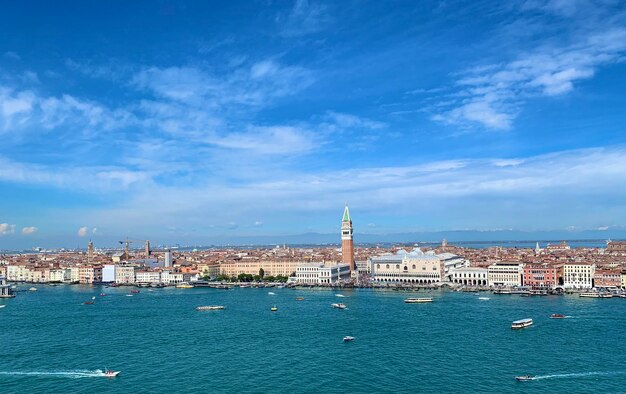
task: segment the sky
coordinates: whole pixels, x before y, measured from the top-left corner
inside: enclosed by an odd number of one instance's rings
[[[626,225],[626,5],[620,0],[402,1],[257,1],[210,1],[5,2],[0,13],[0,248],[85,246],[89,238],[101,246],[126,237],[163,243],[200,244],[246,237],[338,232],[345,203],[349,204],[356,235],[455,230],[622,230]]]

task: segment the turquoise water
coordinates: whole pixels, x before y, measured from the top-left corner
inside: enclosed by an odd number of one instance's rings
[[[15,299],[0,301],[0,346],[0,392],[287,392],[556,392],[626,392],[626,367],[622,360],[626,350],[626,299],[581,299],[572,296],[532,297],[480,294],[486,301],[470,293],[438,292],[403,292],[363,290],[342,291],[346,298],[335,297],[336,292],[318,290],[264,289],[156,289],[125,297],[130,288],[108,288],[80,286],[38,287],[38,292],[20,292]],[[532,327],[517,331],[510,330],[510,321],[528,317],[535,319]],[[433,296],[433,304],[405,304],[402,299],[409,296]],[[102,378],[97,370],[107,368],[123,371],[116,379]],[[225,305],[227,310],[196,312],[196,305]],[[518,384],[513,377],[522,374],[538,375],[538,380]],[[548,318],[551,313],[562,313],[572,317],[556,321]],[[344,302],[349,309],[340,310],[329,307],[332,302]],[[355,342],[342,343],[344,335],[356,336]],[[96,305],[81,304],[96,295]],[[273,304],[279,308],[278,313],[269,311]],[[97,296],[102,290],[109,294],[104,297]]]

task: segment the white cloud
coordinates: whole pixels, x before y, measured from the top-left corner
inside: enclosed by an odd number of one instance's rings
[[[17,92],[8,88],[0,86],[0,133],[8,131],[23,124],[29,120],[35,103],[35,94],[31,91],[19,91]]]
[[[0,223],[0,236],[5,236],[7,235],[14,234],[15,230],[15,225],[6,223]]]
[[[32,227],[32,226],[30,227],[24,227],[22,230],[22,234],[25,235],[30,235],[35,233],[39,230],[38,229],[37,227]]]
[[[264,221],[255,221],[254,224],[255,227],[262,227],[264,223],[262,222]]]
[[[87,235],[89,228],[85,226],[80,228],[79,229],[77,233],[79,237],[83,237]]]
[[[432,120],[463,126],[480,125],[488,129],[509,130],[525,101],[535,96],[554,96],[566,94],[574,89],[576,83],[593,77],[597,69],[612,63],[625,61],[623,56],[626,51],[626,28],[608,28],[589,35],[580,41],[562,48],[551,47],[539,47],[533,52],[522,55],[510,62],[471,69],[456,81],[457,94],[442,96],[443,101],[430,107],[434,113]]]

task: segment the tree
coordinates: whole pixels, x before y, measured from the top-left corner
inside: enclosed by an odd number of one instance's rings
[[[264,277],[265,273],[263,268],[261,267],[259,270],[259,275],[258,275],[262,280]]]
[[[275,281],[275,277],[270,275],[271,276],[268,276],[264,278],[265,280],[265,281],[269,282],[273,282]]]

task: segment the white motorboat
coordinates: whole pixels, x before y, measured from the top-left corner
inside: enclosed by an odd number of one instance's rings
[[[200,311],[215,310],[224,310],[225,308],[224,306],[218,305],[212,305],[208,306],[200,306],[196,307],[196,310]]]
[[[431,298],[408,298],[403,301],[406,303],[428,303],[433,302],[433,299]]]
[[[528,381],[536,379],[531,375],[524,375],[522,376],[517,376],[514,378],[518,381]]]
[[[106,369],[105,370],[103,373],[103,376],[106,377],[115,377],[122,371],[113,371]]]
[[[331,307],[338,309],[345,309],[347,308],[345,304],[341,303],[333,303],[332,302]]]
[[[343,339],[344,342],[349,342],[354,341],[355,337],[349,336],[345,336]]]
[[[512,322],[511,328],[514,329],[520,329],[528,327],[532,325],[533,324],[533,320],[529,318],[525,318],[527,319],[523,319]]]

